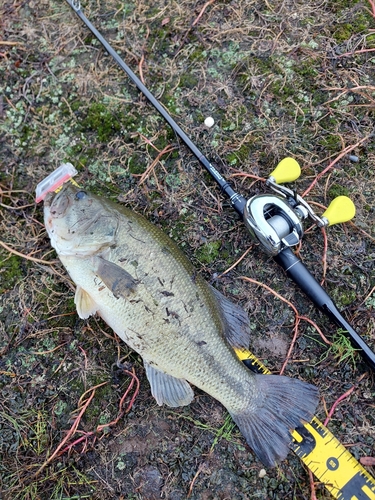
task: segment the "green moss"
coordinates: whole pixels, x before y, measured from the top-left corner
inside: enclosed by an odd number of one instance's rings
[[[337,184],[333,184],[330,188],[328,193],[331,199],[332,198],[333,199],[339,196],[349,196],[350,194],[349,190],[347,188]]]
[[[198,80],[196,76],[191,73],[187,72],[182,75],[181,76],[180,81],[180,85],[183,87],[187,88],[191,88],[195,87],[198,83]]]
[[[240,148],[232,152],[227,155],[226,160],[228,164],[233,166],[236,165],[241,166],[247,162],[249,161],[250,154],[251,148],[249,144],[243,144]]]
[[[235,152],[234,152],[227,154],[227,164],[231,166],[237,165],[238,161],[238,158]]]
[[[20,280],[24,275],[21,265],[22,261],[20,257],[13,255],[11,257],[3,261],[0,265],[0,274],[1,278],[0,293],[2,293],[14,287],[18,280]]]
[[[270,85],[270,89],[279,97],[283,97],[287,98],[293,96],[296,92],[296,88],[292,85],[287,84],[281,79],[277,79]]]
[[[199,61],[197,62],[204,61],[207,57],[207,52],[201,47],[196,47],[194,51],[190,54],[189,59],[192,61]]]
[[[166,93],[163,99],[169,113],[172,114],[179,114],[180,110],[177,104],[177,100],[175,95],[173,95]]]
[[[330,7],[331,11],[335,13],[342,11],[342,10],[351,8],[354,5],[360,1],[361,0],[335,0]]]
[[[172,188],[177,189],[181,184],[181,179],[179,174],[178,173],[176,174],[170,173],[172,174],[167,174],[165,178],[166,184]]]
[[[348,40],[351,36],[356,35],[368,29],[370,25],[371,20],[371,16],[366,12],[360,12],[355,15],[350,21],[337,25],[335,30],[333,36],[336,41],[340,43]]]
[[[103,411],[102,401],[106,401],[109,402],[114,391],[109,384],[98,387],[95,391],[95,396],[85,412],[85,417],[90,424],[93,429],[96,425],[110,422],[106,417],[102,415]],[[92,377],[92,380],[88,381],[88,384],[92,387],[96,386],[103,382],[102,378],[96,377]]]
[[[356,297],[356,295],[355,291],[351,290],[346,290],[345,293],[341,294],[340,299],[342,306],[347,306],[355,301]]]
[[[311,87],[311,78],[315,78],[318,74],[315,61],[311,60],[306,60],[296,66],[296,72],[301,76],[308,79],[308,81]]]
[[[346,23],[338,27],[334,33],[333,36],[337,42],[342,42],[349,39],[351,35],[352,31],[351,28],[352,28],[350,24]]]
[[[136,153],[129,157],[129,158],[127,162],[129,171],[132,174],[140,174],[144,173],[145,169],[145,167],[144,162],[139,154]]]
[[[112,136],[120,132],[121,129],[121,125],[118,119],[107,106],[102,103],[93,103],[89,108],[86,116],[81,123],[82,127],[95,132],[100,142],[108,142]]]
[[[199,248],[196,255],[199,261],[203,263],[209,264],[217,259],[219,255],[219,251],[221,246],[221,241],[211,241],[213,242],[208,242]]]
[[[325,149],[329,151],[335,151],[333,152],[339,151],[341,147],[341,143],[340,139],[337,135],[333,134],[330,134],[320,139],[319,144]]]

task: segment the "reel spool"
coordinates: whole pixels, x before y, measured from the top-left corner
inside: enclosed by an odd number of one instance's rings
[[[280,184],[294,181],[300,176],[301,170],[297,161],[292,158],[285,158],[278,165],[268,178],[265,184],[278,194],[267,194],[254,196],[247,201],[244,210],[244,221],[250,233],[251,238],[262,246],[263,250],[270,255],[275,256],[286,248],[297,245],[303,236],[303,227],[302,222],[309,217],[319,228],[351,220],[355,214],[355,205],[347,196],[340,196],[334,199],[321,217],[315,214],[312,208],[299,194]]]

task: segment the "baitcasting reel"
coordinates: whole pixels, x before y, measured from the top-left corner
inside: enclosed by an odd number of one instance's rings
[[[317,216],[309,204],[293,190],[279,184],[294,181],[299,177],[301,172],[299,164],[292,158],[284,158],[268,178],[265,184],[278,194],[266,194],[253,196],[246,203],[244,211],[244,221],[254,241],[261,244],[264,250],[274,257],[286,248],[297,245],[303,236],[303,229],[302,222],[308,217],[319,227],[345,222],[352,219],[355,214],[355,207],[352,201],[347,196],[340,196],[334,199],[321,217]]]

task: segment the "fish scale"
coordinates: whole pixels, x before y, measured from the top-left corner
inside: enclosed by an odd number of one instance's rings
[[[156,270],[156,263],[152,258],[147,260],[147,267],[143,267],[142,271],[134,272],[139,268],[130,263],[140,257],[132,247],[131,242],[142,241],[142,245],[155,246],[155,242],[147,240],[142,232],[129,239],[126,245],[117,244],[108,257],[116,263],[121,262],[128,273],[133,274],[141,281],[137,287],[137,292],[127,301],[116,299],[108,289],[102,289],[102,283],[94,273],[90,259],[78,259],[65,256],[59,257],[75,283],[83,288],[89,288],[94,301],[100,304],[99,314],[103,319],[118,335],[124,341],[147,361],[178,378],[184,377],[192,365],[185,352],[194,357],[203,355],[205,362],[194,368],[195,373],[189,374],[189,380],[203,390],[207,390],[206,384],[198,380],[212,380],[212,368],[215,372],[215,385],[210,392],[219,401],[223,396],[223,390],[226,398],[233,392],[231,408],[240,400],[238,392],[233,387],[241,385],[237,379],[228,381],[231,371],[243,371],[242,383],[247,379],[247,372],[239,363],[233,351],[225,343],[217,345],[217,324],[221,324],[213,315],[211,309],[200,300],[199,294],[204,295],[206,283],[199,277],[193,278],[193,267],[188,267],[184,276],[179,271],[179,266],[171,272],[171,278],[163,281],[172,283],[167,291],[175,294],[164,298],[160,292],[161,286],[159,279],[164,276],[161,270],[171,266],[170,253],[160,252],[157,275],[153,274]],[[198,309],[199,315],[195,322],[199,322],[200,330],[194,331],[185,321],[190,317],[194,322],[194,314]],[[176,312],[179,318],[169,318],[166,313],[160,316],[160,308]],[[191,296],[190,302],[191,311],[186,312],[184,301],[179,298],[181,296]],[[147,341],[147,336],[142,332],[152,329],[152,343]],[[214,353],[210,353],[209,346],[214,343]],[[124,265],[124,258],[128,264]]]
[[[224,405],[254,451],[265,465],[273,466],[287,455],[291,441],[290,430],[311,419],[318,402],[318,393],[316,387],[296,379],[273,375],[257,375],[250,373],[234,353],[233,346],[246,347],[250,339],[249,321],[246,313],[205,282],[186,257],[169,237],[141,216],[109,201],[92,195],[68,183],[57,193],[49,193],[45,199],[45,225],[53,246],[77,287],[75,301],[79,316],[84,319],[96,313],[132,348],[141,355],[153,395],[158,403],[175,407],[189,404],[194,396],[190,383],[205,391]]]

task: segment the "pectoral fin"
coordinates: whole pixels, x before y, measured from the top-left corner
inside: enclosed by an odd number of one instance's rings
[[[194,397],[193,390],[187,381],[183,379],[179,379],[160,371],[153,367],[144,360],[145,371],[151,387],[151,391],[159,406],[160,405],[165,404],[168,406],[173,407],[184,406],[190,404]]]
[[[116,298],[122,298],[126,299],[131,293],[135,291],[137,284],[136,280],[126,271],[118,265],[112,262],[106,260],[101,257],[93,257],[94,270],[97,275],[110,290]]]
[[[95,314],[98,308],[97,304],[94,301],[90,295],[83,289],[79,286],[77,286],[74,302],[75,302],[78,315],[82,319],[86,319],[90,316]]]
[[[233,303],[212,286],[211,288],[219,304],[225,324],[225,336],[232,347],[239,348],[249,348],[251,333],[248,316],[244,309]]]

